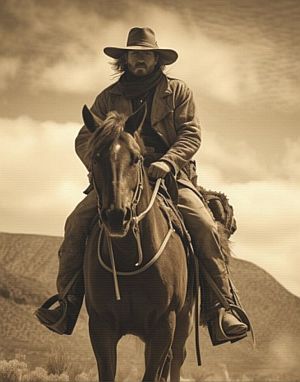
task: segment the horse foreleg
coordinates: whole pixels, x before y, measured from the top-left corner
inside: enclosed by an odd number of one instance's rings
[[[89,319],[89,328],[90,338],[97,363],[99,379],[99,382],[113,382],[115,379],[117,359],[117,344],[120,338],[117,332],[112,328],[108,322],[101,320],[97,317]]]
[[[180,382],[180,374],[181,368],[185,360],[186,356],[186,341],[192,329],[193,318],[193,314],[192,310],[184,309],[177,317],[176,324],[176,328],[172,345],[172,353],[173,357],[171,362],[170,375],[170,382]]]
[[[153,329],[146,341],[145,352],[145,373],[143,379],[144,382],[159,382],[166,360],[168,354],[170,350],[172,343],[175,329],[176,321],[176,317],[175,312],[170,312],[168,315],[161,318]]]

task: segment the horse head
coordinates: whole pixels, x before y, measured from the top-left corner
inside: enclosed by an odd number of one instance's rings
[[[105,120],[101,120],[86,107],[85,105],[82,112],[85,125],[92,134],[88,145],[89,149],[90,168],[92,176],[93,184],[97,193],[99,202],[99,216],[106,230],[110,236],[119,237],[124,237],[128,232],[132,219],[132,213],[136,207],[141,194],[143,183],[143,170],[142,157],[143,151],[138,132],[142,125],[145,119],[147,111],[146,104],[143,104],[138,110],[127,118],[123,115],[116,112],[109,112]]]

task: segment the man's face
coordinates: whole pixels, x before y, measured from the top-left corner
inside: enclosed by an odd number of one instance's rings
[[[156,55],[153,51],[141,50],[129,50],[127,56],[127,65],[129,72],[130,72],[136,76],[142,77],[152,73],[158,61],[158,55]]]

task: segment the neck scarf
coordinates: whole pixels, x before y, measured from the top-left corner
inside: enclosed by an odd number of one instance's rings
[[[120,77],[119,82],[121,90],[123,94],[126,98],[133,99],[138,97],[142,98],[152,89],[160,82],[163,77],[163,73],[160,68],[147,75],[142,77],[138,77],[134,75],[129,72],[126,72]]]

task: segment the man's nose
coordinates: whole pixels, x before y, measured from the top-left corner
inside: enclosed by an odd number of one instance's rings
[[[138,51],[136,55],[136,59],[139,60],[144,60],[145,58],[145,53],[142,51]]]

